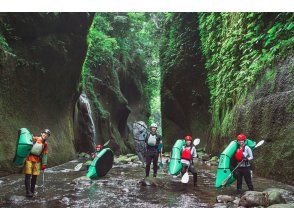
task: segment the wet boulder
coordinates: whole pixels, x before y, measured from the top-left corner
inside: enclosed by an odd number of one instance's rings
[[[216,199],[218,203],[224,203],[233,202],[234,200],[235,199],[231,196],[227,195],[218,195]]]
[[[217,162],[218,161],[218,157],[217,156],[213,156],[210,160],[211,163],[213,161]]]
[[[213,156],[210,160],[210,165],[213,166],[217,166],[218,164],[218,157],[217,156]]]
[[[121,155],[117,158],[118,162],[125,164],[129,163],[127,162],[131,162],[131,161],[128,157],[124,155]]]
[[[269,203],[270,205],[277,204],[285,204],[286,202],[287,201],[283,198],[282,193],[283,190],[276,188],[270,188],[266,190],[263,192],[267,192],[269,196]]]
[[[132,154],[129,154],[125,155],[121,155],[117,158],[117,162],[120,163],[126,164],[128,163],[135,162],[139,161],[139,157],[136,155]]]
[[[234,201],[233,202],[234,204],[238,206],[240,201],[240,198],[239,197],[235,197]]]
[[[269,208],[294,208],[294,203],[290,203],[286,204],[275,204],[268,207]]]
[[[88,160],[90,160],[91,156],[88,154],[83,152],[81,153],[80,153],[77,155],[78,159],[79,162],[83,162],[83,163],[87,161]]]
[[[256,207],[260,206],[265,207],[269,206],[269,202],[268,193],[266,192],[248,191],[242,195],[242,196],[239,203],[239,206],[242,206],[247,208],[250,207]]]
[[[211,161],[210,164],[212,166],[218,166],[218,162],[214,161]]]
[[[117,165],[121,163],[116,156],[115,158],[114,156],[114,164]]]
[[[139,161],[139,157],[136,155],[134,155],[128,158],[128,159],[132,161],[130,162],[135,162]]]
[[[202,161],[209,161],[210,159],[210,155],[206,153],[204,153],[201,157]]]
[[[82,152],[78,154],[78,158],[90,158],[90,155],[84,152]]]

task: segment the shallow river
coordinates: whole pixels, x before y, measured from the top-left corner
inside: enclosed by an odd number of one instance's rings
[[[140,182],[144,176],[144,166],[135,163],[129,164],[115,165],[105,177],[92,181],[73,181],[73,180],[86,174],[86,170],[75,172],[74,168],[79,162],[75,160],[59,166],[47,169],[45,173],[45,187],[42,187],[42,176],[38,177],[36,189],[37,193],[34,198],[25,198],[24,176],[20,174],[15,174],[0,178],[0,207],[224,207],[226,205],[216,204],[216,196],[221,194],[232,195],[236,196],[234,185],[220,190],[214,188],[215,167],[210,167],[201,163],[197,163],[198,177],[198,185],[194,188],[192,184],[192,176],[189,184],[182,184],[179,177],[175,178],[167,174],[164,169],[160,170],[156,181],[159,185],[143,186]],[[260,191],[274,187],[285,189],[289,192],[284,196],[288,202],[294,202],[294,187],[270,180],[257,177],[253,177],[253,183],[256,191]],[[244,184],[243,188],[244,190],[248,187]]]

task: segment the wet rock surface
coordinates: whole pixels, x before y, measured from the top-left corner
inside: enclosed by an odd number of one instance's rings
[[[282,204],[286,203],[286,201],[284,198],[283,199],[282,192],[286,193],[285,190],[283,190],[275,188],[271,188],[266,190],[263,192],[267,192],[268,194],[269,201],[269,205],[278,204]]]
[[[225,195],[218,195],[216,199],[218,203],[224,203],[233,202],[234,200],[235,199],[231,196]]]
[[[261,206],[265,207],[269,206],[269,202],[268,193],[264,192],[250,191],[246,191],[244,195],[243,194],[240,200],[239,205],[247,208],[252,207],[256,207]]]

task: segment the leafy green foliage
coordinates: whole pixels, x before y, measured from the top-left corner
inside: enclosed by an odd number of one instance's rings
[[[205,66],[208,73],[208,83],[211,95],[213,122],[214,126],[213,133],[219,128],[223,120],[227,123],[230,116],[227,116],[234,105],[242,102],[250,89],[261,76],[263,72],[275,62],[282,59],[293,51],[294,41],[294,17],[293,13],[199,13],[199,27],[201,38],[201,48],[206,60]],[[275,74],[268,74],[267,77],[273,77]]]
[[[118,86],[113,90],[120,91],[119,84],[118,74],[122,74],[125,79],[131,77],[137,79],[137,83],[143,94],[149,108],[147,111],[151,111],[151,115],[150,120],[154,121],[160,119],[160,97],[160,83],[159,56],[158,50],[160,41],[158,41],[160,32],[160,13],[96,13],[88,35],[88,47],[87,56],[84,63],[82,73],[82,79],[80,87],[91,95],[95,105],[101,115],[108,116],[109,114],[103,107],[99,100],[99,94],[95,94],[94,89],[94,83],[102,77],[96,74],[102,67],[104,71],[111,73],[111,79],[117,82],[108,84],[108,86]],[[143,78],[137,70],[143,72]],[[130,76],[130,74],[135,74],[138,76]]]
[[[161,41],[160,38],[162,30],[163,13],[128,13],[134,25],[133,29],[135,30],[141,26],[140,30],[135,32],[136,37],[139,43],[139,50],[144,54],[145,68],[147,75],[146,91],[148,95],[149,99],[150,112],[150,116],[148,124],[155,122],[161,125],[160,96],[160,89],[161,77],[159,63],[159,49]],[[159,132],[161,132],[161,126],[159,126]]]
[[[5,37],[1,35],[1,32],[0,35],[0,48],[1,48],[7,51],[11,51],[11,50],[5,38],[3,38]]]

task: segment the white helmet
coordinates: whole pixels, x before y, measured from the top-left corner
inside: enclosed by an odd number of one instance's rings
[[[155,127],[153,128],[158,128],[157,124],[156,123],[152,123],[150,127],[150,128]]]

